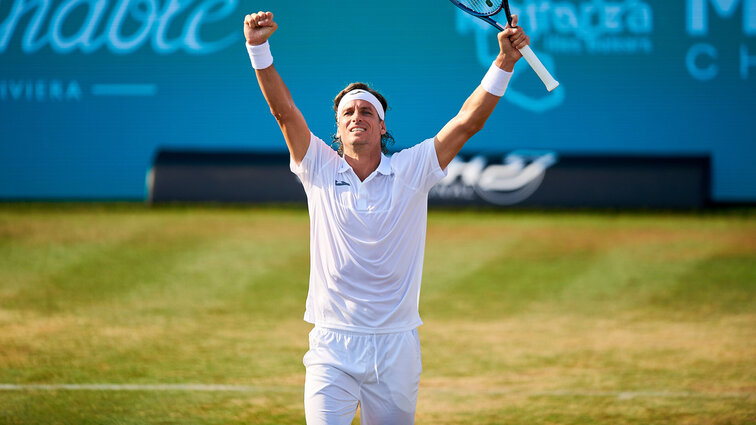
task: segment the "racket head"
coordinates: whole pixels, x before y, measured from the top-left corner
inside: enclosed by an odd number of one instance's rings
[[[494,15],[500,11],[506,2],[506,0],[502,1],[498,0],[450,0],[453,4],[468,13],[472,15],[481,17]]]

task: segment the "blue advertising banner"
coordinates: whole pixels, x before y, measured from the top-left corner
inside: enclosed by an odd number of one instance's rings
[[[479,82],[497,52],[494,28],[465,14],[444,0],[386,1],[355,5],[337,1],[293,2],[218,0],[0,0],[0,199],[144,199],[146,175],[159,149],[250,150],[275,153],[286,150],[283,138],[260,93],[244,47],[242,24],[245,13],[271,9],[280,27],[271,40],[275,63],[314,133],[327,141],[335,130],[332,99],[348,82],[367,81],[388,98],[387,126],[396,139],[395,151],[433,136],[456,112]],[[518,64],[509,89],[483,131],[469,141],[462,153],[506,152],[527,149],[565,154],[691,156],[710,156],[713,202],[756,202],[756,136],[754,130],[756,83],[756,0],[530,0],[511,3],[541,60],[562,85],[549,94],[524,60]]]

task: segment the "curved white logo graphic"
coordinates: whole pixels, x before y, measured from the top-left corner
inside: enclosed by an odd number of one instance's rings
[[[513,205],[521,202],[530,197],[539,187],[543,180],[547,169],[557,162],[557,153],[550,151],[528,151],[523,150],[512,152],[504,157],[502,164],[489,164],[487,158],[481,155],[474,157],[467,162],[454,158],[447,168],[448,174],[430,192],[430,198],[445,200],[475,200],[475,195],[488,202],[498,205]]]

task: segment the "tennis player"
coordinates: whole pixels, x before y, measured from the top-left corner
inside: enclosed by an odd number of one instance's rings
[[[352,84],[335,97],[338,152],[312,133],[274,66],[268,40],[278,27],[270,11],[248,14],[243,22],[246,45],[262,92],[283,134],[290,153],[290,168],[300,179],[307,195],[310,220],[310,279],[304,319],[315,325],[309,336],[310,348],[303,360],[306,370],[304,397],[307,424],[351,424],[359,405],[363,424],[401,425],[414,423],[421,368],[421,356],[417,328],[421,323],[418,307],[426,231],[428,191],[446,175],[444,170],[468,139],[481,129],[504,93],[516,62],[521,56],[517,49],[529,44],[529,37],[519,28],[507,28],[498,35],[500,52],[481,82],[454,117],[434,137],[387,157],[385,142],[390,138],[386,125],[387,102],[379,93],[363,84]]]

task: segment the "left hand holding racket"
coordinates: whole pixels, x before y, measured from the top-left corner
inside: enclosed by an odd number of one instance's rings
[[[496,60],[496,65],[505,70],[511,72],[516,61],[522,58],[522,53],[519,51],[530,44],[530,38],[524,32],[521,27],[517,27],[518,15],[512,15],[512,24],[514,28],[507,25],[506,28],[497,35],[500,48],[500,52]]]
[[[516,28],[516,21],[511,13],[508,0],[449,0],[456,6],[465,12],[480,19],[485,21],[499,30],[504,32],[508,28]],[[551,75],[526,43],[520,50],[520,52],[545,85],[548,91],[554,90],[559,84]],[[508,25],[505,27],[491,17],[504,10],[507,19]],[[515,45],[520,45],[521,41],[515,41]],[[499,36],[500,44],[502,40]]]

